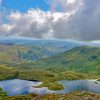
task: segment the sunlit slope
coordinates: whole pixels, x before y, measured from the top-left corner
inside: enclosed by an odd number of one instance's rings
[[[35,46],[21,45],[0,45],[0,63],[4,63],[4,62],[8,63],[6,62],[13,63],[19,63],[33,61],[38,60],[40,59],[49,57],[63,52],[66,50],[63,50],[63,48],[61,49],[57,49],[61,47],[57,46],[50,46],[52,47],[46,46]]]
[[[67,69],[68,70],[74,70],[82,72],[94,72],[94,71],[98,72],[99,75],[100,69],[100,48],[92,47],[88,47],[84,46],[82,47],[76,47],[68,51],[63,53],[56,56],[45,59],[40,60],[35,62],[35,63],[32,64],[33,67],[43,67],[49,69],[47,70],[52,70],[56,69],[55,70],[59,68],[59,70]]]
[[[10,67],[9,68],[5,66],[1,65],[0,66],[0,80],[3,80],[12,79],[16,77],[17,77],[18,73],[17,71],[14,71],[16,70]]]

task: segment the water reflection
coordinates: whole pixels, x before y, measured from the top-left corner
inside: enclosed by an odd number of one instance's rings
[[[96,82],[95,80],[80,80],[72,81],[68,81],[64,80],[59,82],[64,86],[64,90],[58,91],[54,91],[50,90],[49,91],[47,87],[39,88],[34,88],[34,87],[39,85],[43,82],[33,81],[31,81],[16,79],[13,80],[9,80],[3,81],[0,82],[0,87],[4,88],[3,89],[3,91],[8,92],[6,93],[10,96],[15,95],[25,94],[32,93],[42,94],[55,93],[61,94],[68,93],[75,91],[83,91],[83,90],[96,93],[100,93],[100,82]]]

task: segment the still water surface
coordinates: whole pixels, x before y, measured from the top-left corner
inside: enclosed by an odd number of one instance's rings
[[[86,90],[84,91],[92,92],[100,94],[100,82],[96,82],[95,80],[82,80],[68,81],[64,80],[59,82],[64,86],[64,90],[58,91],[52,91],[48,90],[48,89],[47,87],[39,88],[34,88],[34,87],[39,85],[43,82],[34,81],[30,81],[17,79],[12,80],[0,81],[0,86],[3,90],[3,91],[7,92],[8,96],[11,96],[25,94],[34,93],[41,94],[56,93],[61,94],[74,92],[72,91],[81,91]]]

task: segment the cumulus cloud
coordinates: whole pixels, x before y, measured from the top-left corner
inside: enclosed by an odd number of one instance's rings
[[[13,26],[7,24],[0,25],[0,31],[1,31],[1,33],[3,33],[5,34],[8,32],[13,28]],[[0,35],[1,35],[1,34]],[[3,35],[3,34],[2,34]]]
[[[23,14],[17,11],[18,12],[11,12],[11,13],[8,17],[8,22],[9,20],[8,24],[2,24],[0,27],[0,33],[5,35],[8,36],[23,36],[28,37],[45,38],[51,38],[56,37],[54,38],[58,37],[56,35],[62,34],[62,32],[60,33],[58,33],[59,29],[61,29],[61,24],[63,29],[64,29],[64,22],[66,23],[69,19],[69,17],[73,14],[71,13],[65,13],[57,12],[53,12],[47,11],[49,12],[42,11],[39,9],[35,10],[37,9],[31,9],[29,10],[28,11],[28,12]],[[64,34],[67,34],[65,33],[61,36],[64,37]]]
[[[95,40],[100,39],[100,27],[99,29],[100,23],[99,24],[100,16],[100,0],[92,1],[94,0],[46,0],[46,2],[50,4],[51,8],[51,10],[49,11],[43,11],[39,9],[30,9],[26,12],[28,13],[22,13],[18,11],[14,12],[11,12],[9,16],[8,17],[8,22],[0,25],[0,35],[5,36],[22,36],[26,37],[45,38],[57,38],[68,39],[87,40]]]
[[[70,13],[78,10],[81,4],[82,6],[83,4],[83,0],[46,0],[49,5],[50,3],[51,8],[51,11],[61,11],[67,13],[65,12],[70,12]]]
[[[100,7],[100,0],[95,0],[97,1],[91,0],[84,0],[84,6],[81,7],[80,11],[77,12],[76,15],[72,17],[72,22],[71,20],[70,25],[73,25],[75,23],[76,25],[74,27],[74,31],[76,28],[79,33],[81,39],[86,40],[100,40],[100,22],[99,24],[100,18],[100,9],[99,11]]]
[[[46,34],[47,35],[48,33],[48,36],[52,36],[51,32],[50,34],[51,27],[50,29],[51,25],[50,27],[52,21],[55,20],[59,19],[57,18],[59,17],[55,18],[57,17],[54,18],[52,14],[50,13],[52,12],[45,12],[38,9],[37,10],[33,9],[29,9],[31,10],[28,10],[28,12],[24,14],[22,14],[19,12],[13,12],[9,15],[8,20],[9,18],[9,25],[14,27],[10,30],[11,31],[7,33],[10,35],[23,36],[29,37],[44,38]]]
[[[11,13],[8,17],[8,22],[6,26],[7,28],[7,26],[11,26],[12,27],[8,29],[10,30],[5,32],[4,26],[6,25],[0,25],[3,26],[1,29],[0,33],[8,36],[13,36],[11,35],[18,36],[24,36],[31,37],[42,38],[46,38],[59,37],[59,34],[64,34],[60,36],[62,36],[62,38],[65,37],[66,33],[67,32],[61,33],[63,32],[59,33],[61,32],[58,33],[59,30],[62,24],[62,28],[66,29],[65,28],[67,27],[65,27],[63,22],[67,23],[67,20],[68,22],[70,16],[74,14],[77,10],[78,9],[73,9],[73,11],[69,11],[71,10],[64,12],[60,12],[54,11],[56,12],[48,11],[46,12],[39,9],[29,9],[26,14],[25,12],[24,14],[23,14],[17,11],[18,12],[11,12]],[[58,3],[62,5],[63,2],[58,2]],[[53,3],[55,6],[57,2],[54,2],[56,3]],[[59,24],[60,22],[61,24],[61,25]]]

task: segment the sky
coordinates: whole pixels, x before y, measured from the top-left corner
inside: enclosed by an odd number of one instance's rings
[[[100,0],[0,0],[0,37],[23,37],[45,39],[50,39],[54,38],[61,39],[71,39],[85,41],[89,41],[100,40]]]

